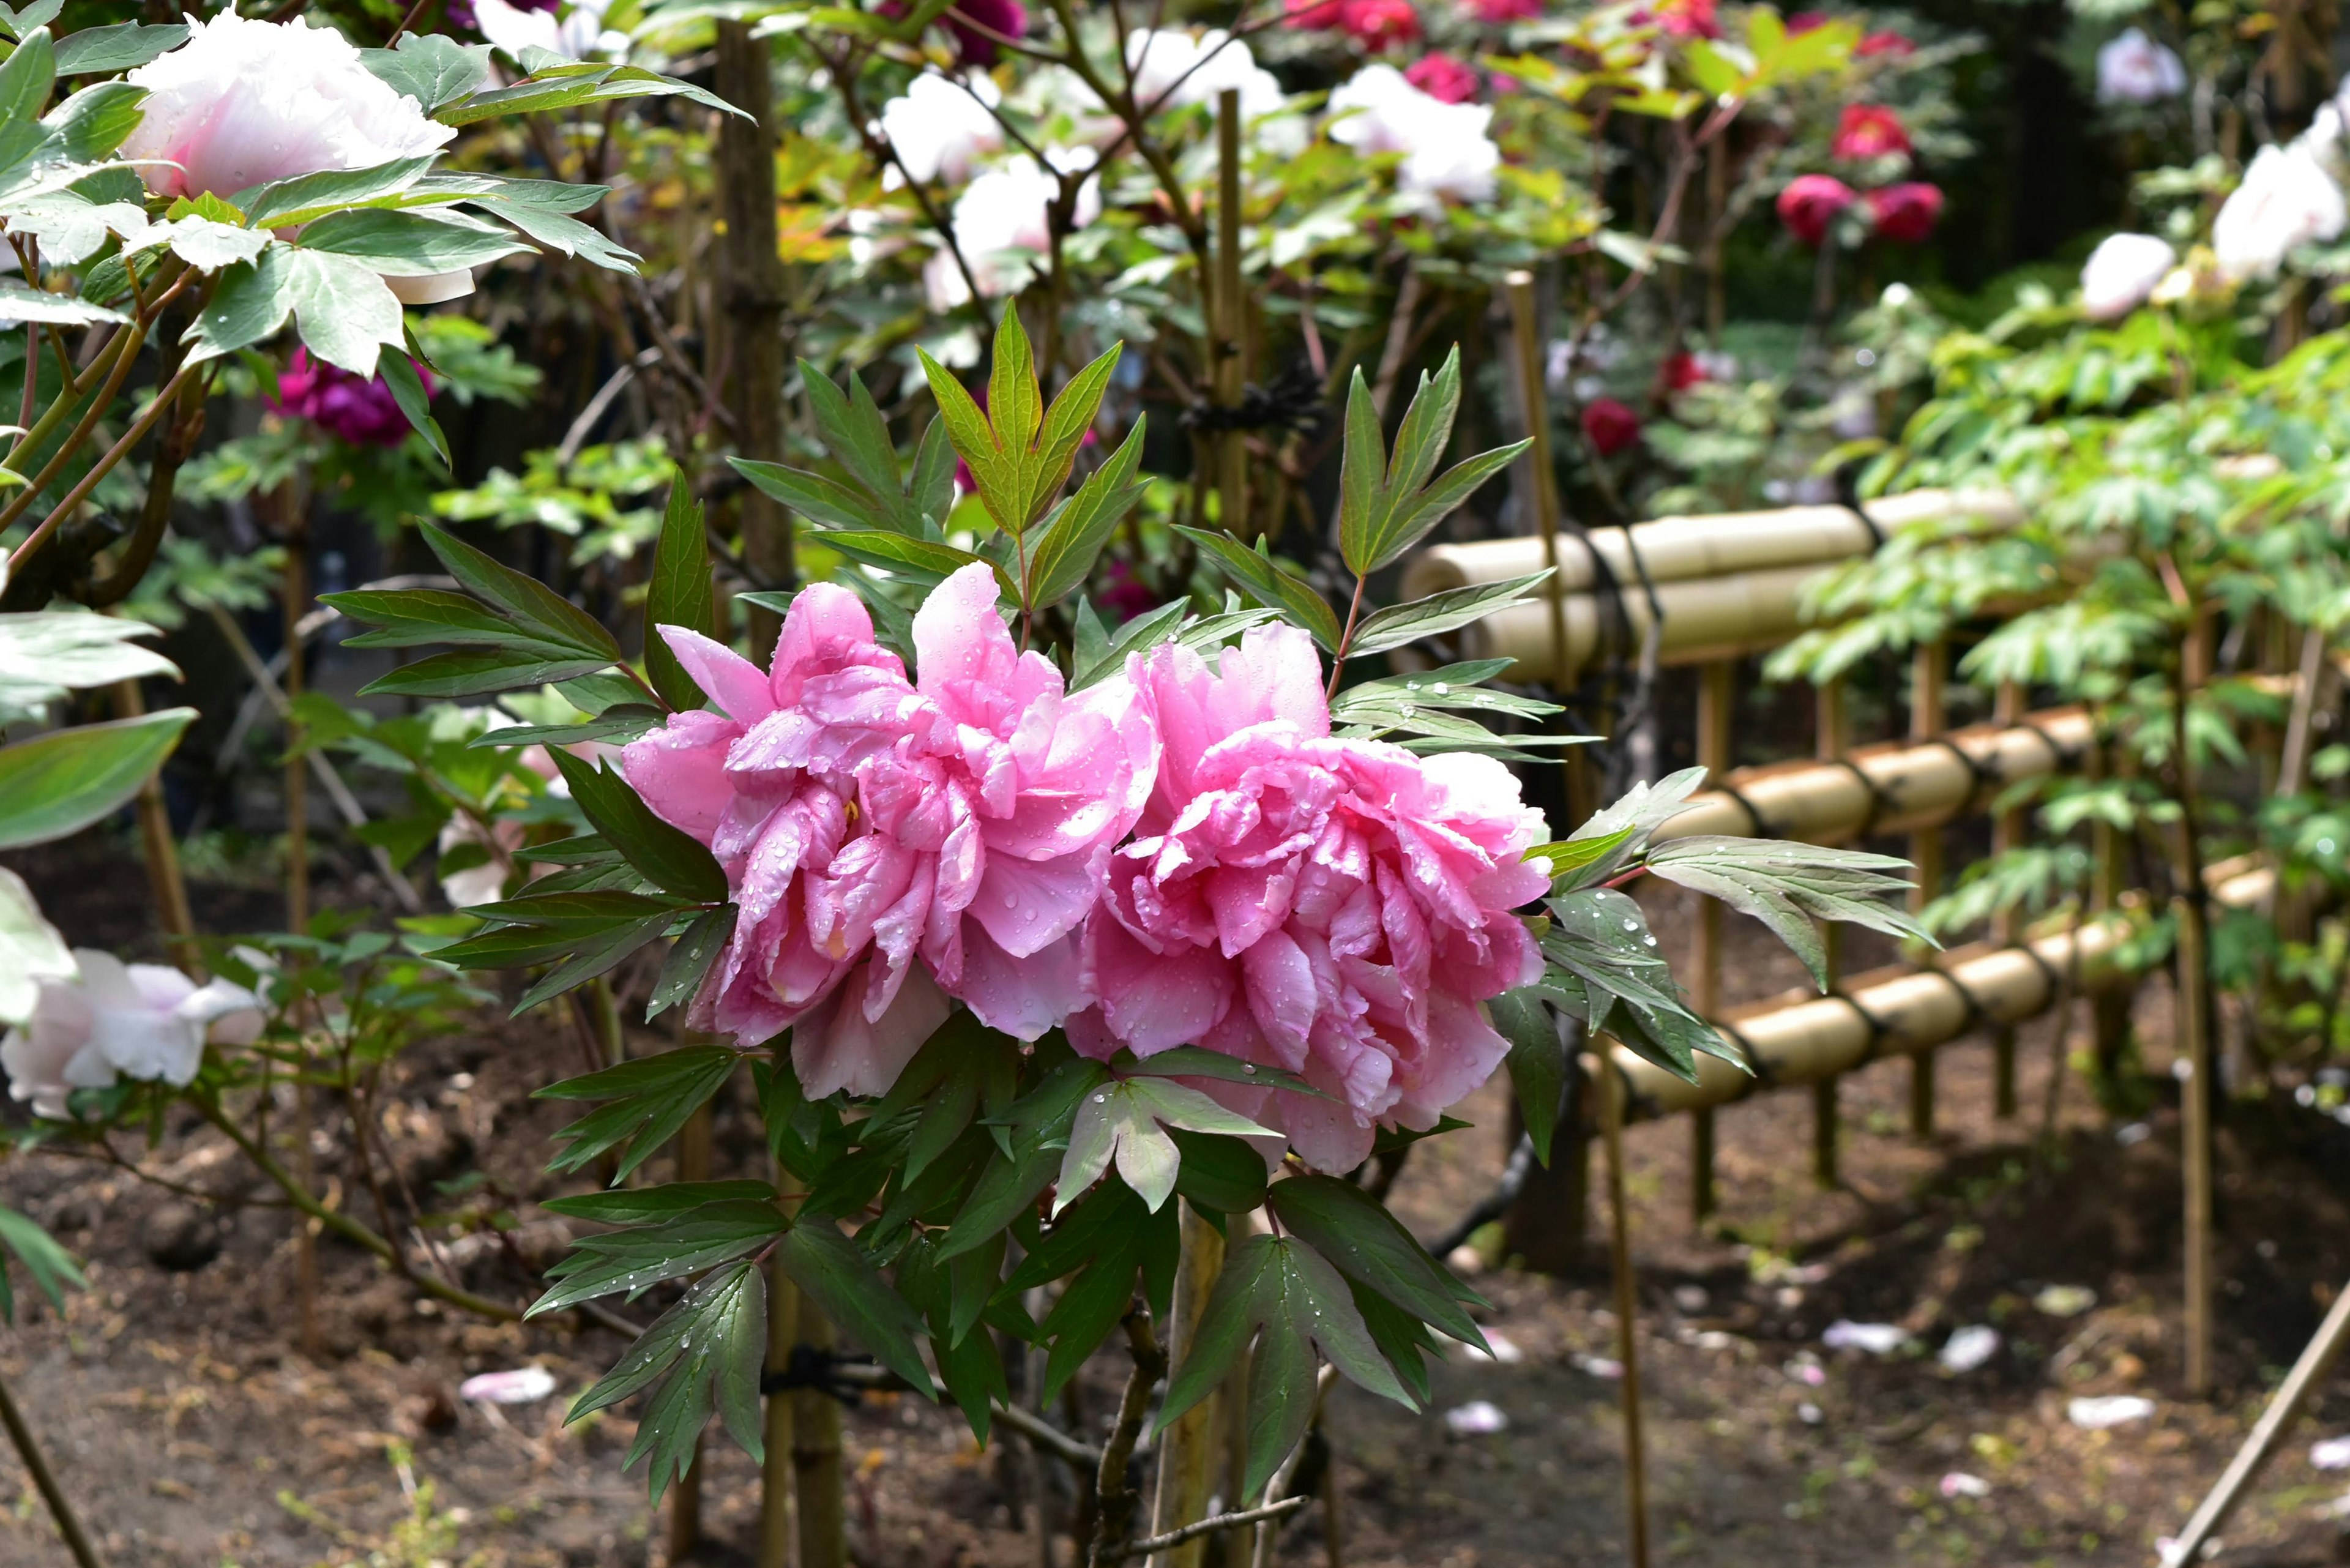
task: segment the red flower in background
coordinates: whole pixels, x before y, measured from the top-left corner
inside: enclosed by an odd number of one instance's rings
[[[278,379],[278,394],[268,404],[275,412],[308,421],[336,437],[353,445],[388,447],[400,446],[412,429],[382,377],[363,378],[334,365],[313,359],[305,348],[297,348]],[[423,366],[411,360],[421,379],[428,400],[437,389],[434,378]]]
[[[1640,438],[1641,423],[1636,412],[1623,402],[1611,399],[1599,399],[1585,406],[1581,415],[1581,425],[1593,446],[1602,457],[1613,456],[1636,443]]]
[[[1677,394],[1711,379],[1704,367],[1695,355],[1686,350],[1679,350],[1668,357],[1659,369],[1659,381],[1667,393]]]
[[[1917,244],[1929,237],[1937,224],[1946,201],[1942,192],[1933,184],[1912,181],[1872,191],[1866,195],[1877,234],[1898,244]]]
[[[1917,45],[1907,36],[1896,31],[1885,30],[1866,34],[1855,48],[1855,57],[1864,58],[1879,57],[1906,57],[1915,53]]]
[[[1655,0],[1654,4],[1633,16],[1633,22],[1653,22],[1669,36],[1685,39],[1698,37],[1719,39],[1722,35],[1717,14],[1719,0]]]
[[[1543,7],[1542,0],[1469,0],[1468,9],[1479,21],[1491,26],[1503,26],[1513,22],[1536,19],[1542,15]]]
[[[1409,0],[1285,0],[1284,26],[1293,29],[1339,29],[1374,52],[1418,40],[1422,31],[1418,15]]]
[[[1789,232],[1804,244],[1816,246],[1822,244],[1834,219],[1858,199],[1852,188],[1830,175],[1807,173],[1794,180],[1781,192],[1776,202],[1777,213]]]
[[[1451,56],[1433,52],[1414,62],[1404,73],[1406,80],[1430,96],[1448,104],[1461,103],[1476,98],[1482,81],[1475,68]]]
[[[1882,106],[1856,104],[1845,107],[1832,142],[1831,152],[1839,160],[1858,161],[1908,152],[1913,145],[1899,118],[1894,111]]]
[[[956,38],[962,57],[972,64],[989,67],[997,61],[1000,47],[992,34],[1015,38],[1024,36],[1028,23],[1027,12],[1020,0],[957,0],[941,19]]]
[[[1831,18],[1825,13],[1814,11],[1794,13],[1785,18],[1784,30],[1787,36],[1799,36],[1826,25]]]

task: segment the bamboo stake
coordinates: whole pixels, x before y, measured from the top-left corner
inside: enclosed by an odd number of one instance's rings
[[[693,1557],[700,1544],[702,1514],[702,1444],[697,1437],[693,1460],[671,1490],[667,1537],[667,1562],[673,1565]],[[684,1182],[704,1181],[710,1179],[713,1117],[712,1102],[705,1100],[689,1117],[678,1134],[676,1167],[678,1180]]]
[[[1840,1187],[1840,1077],[1830,1074],[1813,1085],[1813,1158],[1815,1185],[1826,1191]],[[1824,763],[1835,763],[1851,749],[1848,689],[1841,676],[1817,687],[1815,696],[1815,758]],[[1843,927],[1834,922],[1820,923],[1827,990],[1839,988],[1843,979]]]
[[[2017,1113],[2016,1061],[2017,1033],[2012,1024],[2000,1024],[1993,1027],[1994,1071],[1994,1116],[2000,1119],[2012,1118]],[[1992,821],[1992,849],[1995,856],[2020,847],[2023,841],[2024,821],[2020,809],[1998,813]],[[1993,722],[2013,724],[2022,715],[2024,695],[2019,683],[2010,681],[2000,684],[1994,703]],[[2003,911],[1994,918],[1991,928],[1992,940],[2003,943],[2012,942],[2017,935],[2017,923],[2012,911]],[[2060,1038],[2064,1025],[2059,1021]]]
[[[1731,757],[1735,665],[1730,660],[1715,660],[1700,670],[1696,716],[1697,760],[1713,781],[1728,776]],[[1723,908],[1717,898],[1699,898],[1692,970],[1692,1002],[1697,1016],[1710,1020],[1721,1014],[1721,1005]],[[1692,1113],[1691,1226],[1702,1227],[1717,1207],[1715,1164],[1716,1130],[1711,1106]]]
[[[2090,1008],[2095,1070],[2100,1079],[2108,1079],[2118,1070],[2129,1035],[2130,997],[2126,992],[2106,992],[2092,997]],[[2091,827],[2092,877],[2089,905],[2092,913],[2103,914],[2115,909],[2125,886],[2124,853],[2126,846],[2120,828],[2100,818]],[[2099,780],[2113,773],[2126,778],[2133,770],[2126,752],[2117,751],[2115,737],[2101,734],[2088,759],[2091,778]],[[2057,1070],[2064,1068],[2064,1054],[2061,1036],[2057,1050]]]
[[[282,774],[286,821],[286,888],[287,930],[307,934],[311,916],[308,874],[307,763],[303,754],[305,732],[296,706],[305,688],[306,662],[298,627],[308,607],[306,571],[307,531],[300,498],[288,484],[276,493],[286,557],[280,581],[285,663],[281,687],[286,698],[286,748]],[[317,1360],[324,1352],[318,1316],[319,1272],[317,1252],[317,1220],[306,1218],[296,1226],[298,1341],[305,1355]],[[292,1082],[296,1176],[306,1192],[317,1191],[313,1107],[305,1073],[297,1069]]]
[[[2252,1431],[2164,1557],[2166,1566],[2196,1563],[2214,1533],[2224,1523],[2302,1411],[2311,1394],[2324,1382],[2345,1345],[2350,1343],[2350,1285],[2337,1293],[2324,1322],[2267,1406]]]
[[[99,1557],[53,1472],[5,1382],[0,1382],[0,1425],[5,1423],[9,1438],[47,1507],[78,1568],[101,1568]]]
[[[715,84],[718,93],[749,117],[719,114],[715,171],[721,215],[718,245],[736,435],[743,455],[758,460],[782,457],[785,441],[783,316],[785,292],[779,256],[771,43],[742,21],[721,19],[716,27]],[[739,496],[743,559],[761,588],[782,590],[795,586],[795,569],[791,520],[780,504],[750,486]],[[753,607],[750,627],[753,658],[764,660],[781,628],[775,612]]]
[[[837,1400],[822,1388],[802,1388],[793,1394],[793,1449],[799,1556],[796,1568],[847,1568],[848,1558],[846,1535],[841,1414]],[[834,1324],[804,1296],[799,1302],[796,1346],[827,1358],[837,1344]]]
[[[2212,1130],[2214,1060],[2210,1032],[2209,943],[2204,908],[2199,899],[2182,895],[2175,903],[2177,919],[2176,975],[2178,1037],[2187,1070],[2182,1095],[2182,1163],[2186,1187],[2184,1282],[2185,1383],[2189,1394],[2199,1397],[2210,1393],[2213,1377],[2214,1297]]]
[[[1910,738],[1920,742],[1940,734],[1946,727],[1946,689],[1947,650],[1939,640],[1920,645],[1914,653],[1910,715]],[[1928,826],[1911,834],[1909,850],[1917,884],[1909,896],[1912,913],[1920,911],[1939,894],[1943,874],[1943,841],[1938,826]],[[1933,1137],[1935,1119],[1935,1057],[1929,1052],[1912,1057],[1909,1104],[1912,1137],[1922,1140]]]
[[[174,962],[201,980],[207,977],[195,941],[194,925],[184,877],[172,827],[159,769],[141,786],[135,804],[142,852],[162,935]],[[112,691],[118,716],[131,720],[148,711],[138,680],[119,681]]]
[[[1214,386],[1219,403],[1227,410],[1237,408],[1244,398],[1246,377],[1246,328],[1242,279],[1243,179],[1240,95],[1237,88],[1220,90],[1217,100],[1217,221],[1214,254],[1215,271],[1211,324]],[[1218,484],[1222,524],[1225,531],[1245,540],[1253,535],[1248,524],[1246,434],[1236,428],[1221,431],[1217,439]]]
[[[1213,1397],[1194,1407],[1169,1428],[1161,1440],[1149,1533],[1163,1536],[1207,1516],[1217,1399]],[[1224,1259],[1225,1238],[1185,1202],[1181,1214],[1181,1242],[1169,1332],[1170,1365],[1180,1366],[1185,1359]],[[1202,1535],[1151,1553],[1144,1568],[1201,1568],[1209,1543]]]
[[[794,1521],[793,1501],[794,1397],[789,1390],[777,1389],[765,1397],[761,1486],[761,1521],[757,1568],[788,1568]],[[768,1282],[767,1346],[764,1365],[768,1375],[780,1375],[789,1370],[792,1350],[798,1338],[799,1299],[797,1288],[778,1260],[771,1261]],[[788,1185],[787,1174],[778,1165],[774,1176],[779,1189]],[[788,1212],[793,1205],[779,1199],[779,1205]]]
[[[1543,587],[1554,685],[1565,684],[1555,672],[1570,663],[1564,651],[1570,646],[1565,607],[1565,584],[1559,549],[1560,515],[1551,450],[1544,364],[1534,275],[1527,270],[1508,273],[1504,284],[1513,320],[1513,347],[1517,364],[1521,406],[1525,420],[1534,529],[1539,541],[1540,565],[1552,573]],[[1417,560],[1406,574],[1422,568]]]
[[[1638,1293],[1632,1271],[1623,1156],[1626,1086],[1620,1075],[1602,1066],[1594,1075],[1599,1084],[1610,1217],[1610,1249],[1625,1447],[1627,1561],[1631,1568],[1647,1568],[1649,1561],[1645,1455],[1637,1334]]]

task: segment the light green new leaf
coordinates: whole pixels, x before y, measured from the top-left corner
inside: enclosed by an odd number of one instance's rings
[[[189,37],[191,29],[184,24],[147,25],[132,21],[82,29],[57,41],[54,67],[58,75],[105,75],[135,68],[180,46]]]
[[[1156,1213],[1174,1190],[1180,1160],[1177,1147],[1163,1127],[1231,1136],[1273,1137],[1269,1130],[1222,1106],[1202,1093],[1161,1078],[1140,1077],[1107,1085],[1087,1095],[1077,1108],[1056,1182],[1053,1214],[1056,1216],[1103,1176],[1115,1159],[1121,1179]]]
[[[196,712],[192,708],[173,708],[140,717],[63,729],[0,749],[0,849],[15,848],[60,838],[108,815],[127,802],[170,753]]]
[[[1646,867],[1653,875],[1717,898],[1764,923],[1804,961],[1823,991],[1828,988],[1826,957],[1814,919],[1856,924],[1899,938],[1937,942],[1898,903],[1915,884],[1894,873],[1909,871],[1908,863],[1895,857],[1790,841],[1694,835],[1650,848]]]
[[[381,275],[420,277],[468,269],[528,250],[508,230],[450,211],[358,207],[325,215],[305,228],[297,243],[303,251],[343,256]]]
[[[411,32],[403,35],[395,49],[361,49],[362,65],[402,95],[414,99],[428,114],[478,89],[488,81],[493,64],[491,47],[486,45],[466,46],[442,35]]]
[[[265,257],[284,256],[284,289],[304,345],[317,357],[361,377],[372,376],[383,348],[404,345],[405,330],[400,303],[382,276],[363,262],[328,253],[281,246],[264,254]]]
[[[1434,378],[1423,377],[1399,429],[1392,459],[1385,453],[1371,398],[1358,368],[1350,386],[1341,468],[1340,551],[1349,568],[1361,577],[1392,564],[1532,443],[1522,441],[1469,458],[1431,484],[1430,481],[1451,436],[1461,397],[1460,355],[1456,346]]]

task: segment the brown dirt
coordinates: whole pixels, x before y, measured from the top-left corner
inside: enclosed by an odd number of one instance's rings
[[[1627,1137],[1656,1561],[1702,1564],[2143,1563],[2211,1480],[2350,1267],[2350,1131],[2280,1096],[2236,1103],[2222,1135],[2221,1398],[2178,1398],[2177,1116],[2158,1101],[2126,1145],[2074,1076],[2047,1138],[2039,1133],[2054,1030],[2024,1032],[2021,1121],[1991,1116],[1990,1050],[1973,1042],[1940,1054],[1940,1122],[1930,1143],[1908,1137],[1906,1064],[1874,1064],[1844,1085],[1844,1187],[1823,1194],[1810,1179],[1810,1096],[1779,1092],[1721,1114],[1721,1216],[1700,1235],[1689,1225],[1686,1122],[1635,1127]],[[454,1400],[464,1375],[539,1361],[569,1395],[621,1350],[609,1332],[463,1321],[338,1242],[320,1243],[326,1282],[315,1355],[300,1350],[292,1220],[206,1128],[172,1125],[151,1152],[119,1139],[123,1157],[217,1203],[160,1190],[105,1164],[26,1156],[0,1169],[0,1193],[89,1260],[91,1284],[60,1316],[36,1303],[0,1339],[0,1367],[119,1568],[334,1563],[647,1566],[667,1561],[660,1523],[619,1463],[632,1433],[630,1408],[566,1430],[557,1399],[499,1411]],[[1519,1362],[1440,1366],[1434,1409],[1418,1416],[1341,1387],[1329,1415],[1347,1564],[1496,1568],[1624,1560],[1617,1383],[1582,1368],[1617,1352],[1603,1265],[1558,1282],[1499,1266],[1477,1278]],[[527,1091],[578,1069],[580,1044],[563,1019],[532,1018],[434,1043],[402,1063],[382,1108],[388,1142],[426,1211],[507,1207],[518,1227],[511,1251],[432,1227],[469,1288],[520,1302],[564,1232],[529,1200],[555,1190],[537,1171],[561,1113]],[[1034,1564],[1001,1452],[977,1453],[956,1418],[909,1398],[879,1397],[848,1411],[851,1530],[858,1561],[880,1568]],[[2300,1432],[2230,1531],[2225,1563],[2274,1567],[2335,1562],[2336,1527],[2320,1506],[2345,1489],[2309,1468],[2308,1441],[2350,1427],[2350,1398],[2334,1395]],[[1486,1189],[1500,1167],[1503,1099],[1491,1087],[1463,1111],[1478,1128],[1419,1147],[1395,1197],[1421,1234],[1439,1232]],[[123,943],[141,906],[137,866],[80,847],[25,867],[72,938]],[[745,1457],[713,1436],[704,1480],[710,1561],[746,1561],[756,1530],[757,1479]],[[0,1453],[0,1564],[67,1561],[14,1458]],[[1801,978],[1767,939],[1733,922],[1732,1001],[1768,994]],[[1836,1318],[1900,1324],[1921,1348],[1880,1359],[1819,1348]],[[2155,1417],[2100,1434],[2066,1423],[2069,1397],[2124,1391],[2155,1399]],[[1946,1374],[1929,1353],[1965,1324],[1998,1325],[2002,1350],[1979,1372]],[[338,1200],[373,1216],[345,1166],[346,1124],[325,1116],[316,1147]],[[1476,1398],[1497,1404],[1511,1425],[1498,1437],[1447,1438],[1442,1412]],[[718,1124],[718,1167],[751,1168],[756,1130],[737,1105]],[[1285,1533],[1282,1562],[1326,1562],[1319,1510]],[[2064,1319],[2031,1304],[2045,1284],[2087,1286],[2098,1304]],[[1087,1422],[1105,1419],[1118,1366],[1106,1354],[1081,1395]],[[2150,987],[2138,1011],[2161,1086],[2163,993]],[[224,923],[268,919],[267,901],[213,889]],[[416,1485],[439,1529],[397,1533]],[[1953,1471],[1988,1482],[1982,1500],[1940,1494]],[[1669,943],[1686,924],[1668,896],[1656,908]]]

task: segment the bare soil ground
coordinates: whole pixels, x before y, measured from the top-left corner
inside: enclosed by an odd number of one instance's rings
[[[1930,1141],[1908,1136],[1907,1063],[1877,1064],[1845,1082],[1843,1187],[1822,1193],[1810,1174],[1811,1097],[1799,1091],[1762,1095],[1720,1115],[1721,1214],[1700,1233],[1690,1224],[1687,1120],[1631,1128],[1627,1151],[1656,1561],[1698,1564],[2144,1563],[2211,1481],[2350,1269],[2350,1131],[2281,1096],[2236,1101],[2221,1135],[2221,1395],[2209,1403],[2179,1397],[2178,1117],[2162,1099],[2166,996],[2153,987],[2138,1002],[2151,1073],[2145,1115],[2110,1117],[2073,1075],[2045,1123],[2055,1029],[2023,1032],[2021,1118],[1992,1116],[1990,1049],[1974,1041],[1939,1054],[1939,1120]],[[102,1163],[33,1155],[0,1167],[0,1199],[35,1215],[89,1262],[90,1286],[60,1316],[36,1303],[0,1336],[0,1368],[120,1568],[267,1568],[321,1563],[653,1566],[668,1561],[661,1523],[619,1464],[632,1431],[629,1407],[566,1429],[562,1404],[623,1348],[608,1331],[475,1322],[437,1306],[350,1247],[322,1241],[323,1303],[308,1354],[297,1316],[294,1220],[211,1130],[192,1123],[121,1154],[176,1192]],[[1548,1280],[1497,1262],[1476,1279],[1516,1360],[1448,1362],[1431,1410],[1416,1415],[1341,1387],[1328,1415],[1344,1563],[1355,1568],[1490,1568],[1623,1562],[1625,1518],[1615,1331],[1596,1212],[1590,1263],[1574,1279]],[[382,1118],[404,1184],[429,1215],[473,1203],[510,1209],[512,1246],[433,1226],[445,1265],[473,1290],[520,1303],[567,1233],[540,1209],[547,1135],[566,1116],[528,1091],[579,1070],[580,1044],[563,1018],[484,1019],[473,1033],[434,1043],[402,1063]],[[870,1568],[1009,1568],[1040,1563],[1020,1466],[976,1449],[954,1416],[886,1395],[847,1411],[852,1546]],[[2300,1433],[2228,1534],[2222,1562],[2273,1568],[2341,1561],[2332,1501],[2350,1487],[2311,1468],[2310,1441],[2350,1428],[2350,1397],[2334,1393]],[[12,859],[74,940],[125,945],[141,938],[144,894],[137,865],[90,843]],[[1462,1110],[1476,1128],[1419,1146],[1396,1190],[1397,1207],[1421,1235],[1439,1234],[1491,1187],[1503,1157],[1504,1099],[1496,1086]],[[746,1458],[713,1435],[705,1473],[706,1561],[746,1562],[756,1533],[757,1479]],[[0,1451],[0,1564],[68,1561],[14,1456]],[[530,1363],[556,1375],[556,1397],[504,1410],[455,1398],[464,1376]],[[1733,921],[1732,1001],[1769,995],[1802,978],[1761,932]],[[2152,1398],[2154,1417],[2100,1432],[2070,1424],[2068,1400],[2121,1392]],[[1837,1319],[1899,1324],[1914,1346],[1882,1357],[1821,1346]],[[373,1217],[343,1166],[347,1130],[327,1116],[314,1148],[334,1199]],[[1948,1373],[1932,1354],[1964,1324],[1996,1326],[2001,1348],[1977,1371]],[[739,1102],[718,1121],[717,1167],[752,1168],[757,1131]],[[1281,1562],[1329,1563],[1326,1513],[1312,1509],[1284,1535]],[[270,919],[267,897],[201,889],[216,929]],[[1482,1399],[1508,1420],[1496,1435],[1448,1437],[1444,1413]],[[1080,1418],[1098,1428],[1120,1368],[1106,1355],[1080,1395]],[[2067,1317],[2033,1304],[2047,1285],[2085,1287],[2095,1304]],[[1688,923],[1669,891],[1654,904],[1669,944]],[[1945,1495],[1956,1474],[1988,1490]]]

